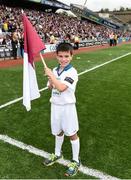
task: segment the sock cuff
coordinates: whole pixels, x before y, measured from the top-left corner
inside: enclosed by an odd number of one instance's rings
[[[79,137],[75,140],[70,140],[71,144],[75,144],[79,142]]]
[[[64,135],[60,136],[57,136],[56,134],[56,138],[59,139],[63,139],[64,137]]]

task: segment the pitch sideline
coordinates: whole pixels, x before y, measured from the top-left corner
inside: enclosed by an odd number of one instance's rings
[[[120,59],[129,55],[131,55],[131,51],[130,53],[125,53],[127,54],[118,57],[106,62],[96,66],[92,68],[86,70],[78,74],[79,76],[91,71],[92,71],[98,68],[108,64],[115,61]],[[14,100],[8,102],[2,105],[0,105],[0,109],[4,108],[5,107],[15,103],[23,99],[23,97],[19,97],[21,98],[18,98]],[[48,89],[48,87],[46,87],[39,90],[39,92],[40,92],[44,91]]]
[[[46,158],[49,157],[50,154],[49,153],[42,150],[34,147],[30,145],[24,144],[24,143],[14,139],[6,135],[4,135],[0,134],[0,140],[5,142],[6,143],[13,145],[23,150],[29,151],[28,152],[36,155],[42,157]],[[106,180],[118,180],[118,178],[108,175],[107,174],[97,170],[89,168],[85,166],[81,165],[79,169],[79,171],[86,175],[92,176],[98,178]],[[57,161],[60,164],[66,166],[70,163],[70,161],[65,159],[61,159]]]

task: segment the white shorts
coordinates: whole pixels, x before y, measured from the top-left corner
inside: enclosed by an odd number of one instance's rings
[[[61,133],[63,131],[66,136],[71,136],[75,134],[79,130],[78,119],[77,115],[76,108],[75,104],[59,105],[53,104],[52,102],[51,107],[51,127],[52,133],[53,135],[57,135]]]

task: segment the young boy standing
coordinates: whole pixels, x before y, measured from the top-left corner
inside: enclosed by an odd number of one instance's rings
[[[79,138],[77,134],[77,132],[79,129],[77,114],[75,103],[76,103],[75,92],[76,86],[78,79],[78,75],[76,70],[70,63],[72,59],[73,55],[73,48],[71,44],[64,42],[58,45],[56,50],[57,58],[59,64],[58,67],[54,68],[53,71],[47,67],[45,69],[45,73],[48,77],[48,87],[52,90],[52,94],[50,99],[51,105],[51,126],[52,134],[55,135],[55,154],[51,154],[49,158],[44,160],[44,164],[47,166],[54,164],[58,159],[62,158],[61,150],[64,139],[64,135],[69,136],[72,148],[72,161],[68,166],[68,168],[65,174],[65,176],[74,176],[77,172],[80,165],[79,156],[80,145]]]

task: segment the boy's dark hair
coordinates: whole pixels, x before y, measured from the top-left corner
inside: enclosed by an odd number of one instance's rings
[[[56,53],[58,54],[59,51],[66,52],[66,51],[70,51],[71,56],[73,53],[73,47],[70,43],[64,42],[63,42],[59,44],[58,45],[56,48]]]

